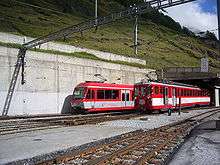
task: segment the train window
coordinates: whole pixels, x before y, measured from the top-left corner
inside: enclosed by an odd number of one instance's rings
[[[104,99],[104,90],[97,90],[97,99]]]
[[[125,101],[125,93],[122,93],[122,101]]]
[[[131,99],[134,100],[134,96],[135,98],[134,94],[134,93],[135,92],[131,91]]]
[[[179,96],[179,89],[175,88],[175,95],[176,97]]]
[[[84,98],[84,94],[85,88],[79,87],[80,88],[75,88],[74,93],[73,92],[74,99],[80,99]]]
[[[147,89],[147,95],[151,95],[152,94],[152,90],[151,86],[148,86]]]
[[[126,93],[126,101],[129,101],[129,93]]]
[[[154,91],[157,96],[159,93],[159,87],[157,86],[155,86]]]
[[[164,95],[167,96],[169,95],[169,91],[167,87],[164,87]]]
[[[105,90],[105,99],[111,99],[112,97],[112,90]]]
[[[91,90],[91,99],[94,99],[95,97],[95,91],[93,90]]]
[[[86,98],[89,99],[91,98],[91,90],[89,89],[87,93]]]
[[[87,99],[94,99],[95,93],[95,91],[90,89],[89,89],[86,96]]]
[[[196,89],[195,94],[195,96],[198,96],[198,91]]]
[[[163,94],[163,87],[160,87],[160,94]]]
[[[112,99],[118,99],[119,97],[119,90],[112,90]]]

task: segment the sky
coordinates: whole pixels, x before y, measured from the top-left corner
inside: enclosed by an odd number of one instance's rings
[[[197,32],[198,31],[204,31],[208,30],[215,33],[217,37],[218,32],[217,31],[218,26],[217,19],[217,0],[198,0],[196,1],[177,6],[165,9],[169,13],[163,13],[172,17],[175,21],[179,22],[182,26],[186,26],[187,27],[193,31]]]

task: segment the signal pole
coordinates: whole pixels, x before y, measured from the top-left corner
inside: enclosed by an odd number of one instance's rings
[[[95,0],[95,19],[96,31],[97,29],[97,25],[98,21],[97,23],[98,13],[98,0]]]
[[[217,0],[217,8],[218,22],[218,32],[219,42],[220,40],[220,0]]]
[[[136,56],[138,53],[138,47],[137,49],[138,43],[138,17],[136,14],[135,18],[134,31],[134,52]]]
[[[135,16],[134,31],[134,52],[136,56],[138,53],[138,10],[136,5],[134,3],[135,10],[136,14],[135,12]]]

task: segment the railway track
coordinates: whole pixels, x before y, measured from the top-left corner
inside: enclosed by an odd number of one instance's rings
[[[52,116],[47,115],[42,117],[42,116],[15,118],[17,117],[9,119],[7,118],[6,120],[2,119],[0,121],[0,135],[14,134],[17,133],[27,132],[39,130],[50,129],[64,127],[70,126],[74,126],[88,124],[94,124],[102,122],[107,121],[122,119],[128,119],[140,116],[140,114],[138,113],[127,113],[129,114],[123,113],[107,113],[103,114],[99,114],[79,115],[74,116],[66,115],[50,115]]]
[[[129,119],[132,118],[139,117],[142,115],[138,113],[125,113],[115,112],[113,113],[94,114],[82,115],[57,115],[51,114],[45,115],[23,116],[1,117],[0,120],[0,136],[2,135],[13,134],[32,131],[49,129],[65,127],[70,126],[74,126],[88,124],[95,124],[106,121]],[[206,109],[215,109],[217,108],[213,108],[210,107]],[[187,109],[186,112],[188,111]]]
[[[136,164],[134,165],[151,164],[164,164],[168,157],[177,146],[182,143],[185,136],[199,123],[205,119],[217,113],[220,113],[220,109],[215,109],[186,119],[179,122],[173,123],[162,127],[147,131],[141,130],[136,131],[128,133],[122,135],[116,139],[104,142],[95,146],[88,147],[85,149],[74,151],[70,153],[62,155],[58,155],[54,158],[50,160],[39,162],[36,163],[42,165],[55,164],[70,164],[77,165],[81,164],[86,165],[121,164],[125,165],[129,165]]]

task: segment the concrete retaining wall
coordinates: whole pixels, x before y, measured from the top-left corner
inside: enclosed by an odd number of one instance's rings
[[[10,109],[9,115],[34,114],[60,113],[62,108],[64,99],[73,92],[73,88],[79,83],[84,81],[99,80],[93,74],[100,74],[107,78],[109,83],[121,83],[132,84],[139,81],[144,78],[146,73],[153,71],[154,70],[141,69],[123,65],[115,64],[92,60],[83,59],[58,55],[28,51],[26,55],[26,65],[25,74],[26,84],[22,86],[20,83],[20,75],[16,88]],[[18,49],[4,47],[0,46],[0,74],[1,72],[0,81],[0,114],[2,111],[12,74],[14,70],[14,65],[17,58]],[[116,79],[120,78],[120,80]]]
[[[101,51],[98,51],[90,49],[78,47],[73,46],[69,45],[61,44],[52,42],[48,42],[40,46],[40,49],[50,50],[54,50],[64,52],[70,53],[77,52],[86,52],[94,55],[100,58],[115,61],[122,61],[136,63],[144,65],[146,65],[146,61],[144,60],[133,58],[123,56]],[[26,37],[5,33],[0,32],[0,40],[1,42],[10,43],[14,43],[23,44],[25,40],[27,43],[35,38]]]

